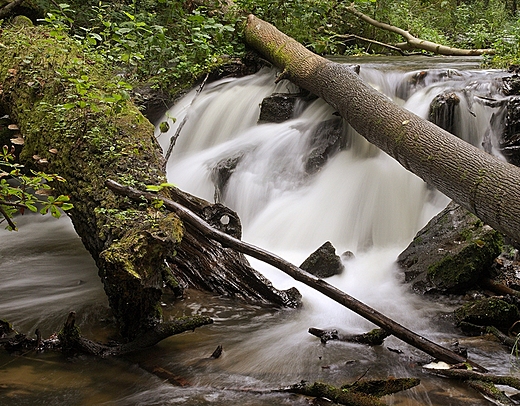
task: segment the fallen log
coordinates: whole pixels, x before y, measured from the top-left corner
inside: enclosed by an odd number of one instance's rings
[[[362,136],[394,158],[404,167],[473,213],[485,223],[516,241],[520,241],[520,190],[517,186],[520,182],[520,168],[502,161],[443,130],[435,125],[400,107],[368,85],[348,66],[333,62],[314,54],[296,41],[282,33],[270,24],[250,14],[244,29],[246,43],[283,71],[282,76],[286,79],[324,99]]]
[[[420,39],[414,36],[410,32],[395,26],[378,21],[358,11],[353,4],[346,8],[346,10],[360,19],[377,28],[378,28],[401,35],[406,41],[404,44],[394,44],[395,47],[402,50],[417,49],[441,55],[452,56],[474,56],[487,54],[491,55],[495,53],[495,49],[470,49],[470,50],[451,47]]]
[[[505,405],[512,405],[516,404],[507,396],[494,385],[501,385],[508,386],[515,389],[520,389],[520,379],[512,376],[508,376],[496,375],[488,373],[481,373],[476,371],[459,369],[437,369],[423,368],[429,372],[438,375],[459,380],[464,381],[470,386],[481,393],[485,397],[493,400],[496,404]]]
[[[337,330],[324,330],[316,328],[309,328],[308,332],[313,335],[314,335],[320,339],[322,343],[326,343],[327,341],[334,340],[363,344],[371,346],[380,345],[384,342],[384,339],[391,335],[391,334],[384,330],[380,329],[374,329],[367,333],[352,335],[339,334]]]
[[[336,404],[351,406],[381,406],[386,404],[378,398],[388,395],[412,388],[420,384],[420,380],[415,378],[390,378],[386,380],[369,380],[359,381],[352,384],[345,385],[340,388],[320,382],[309,384],[304,381],[286,388],[285,391],[318,398],[323,398],[328,399]]]
[[[123,186],[112,180],[107,180],[106,185],[115,192],[141,202],[146,200],[150,203],[159,200],[165,208],[173,212],[186,223],[194,227],[206,236],[228,247],[267,263],[279,269],[293,278],[311,287],[370,321],[405,342],[442,361],[454,364],[467,363],[482,371],[486,371],[483,367],[415,333],[377,311],[354,298],[335,287],[290,263],[282,258],[253,245],[235,238],[212,227],[185,207],[167,198],[153,193],[140,191],[131,187]]]

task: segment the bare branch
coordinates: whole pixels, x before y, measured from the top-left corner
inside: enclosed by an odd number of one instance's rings
[[[9,3],[2,8],[0,8],[0,18],[3,18],[9,15],[10,12],[16,7],[22,4],[25,0],[13,0],[13,1]]]

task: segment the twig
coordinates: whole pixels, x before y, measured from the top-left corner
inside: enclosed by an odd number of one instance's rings
[[[168,161],[170,157],[176,142],[178,138],[183,127],[187,121],[189,115],[189,111],[195,100],[200,93],[202,91],[209,76],[208,72],[201,84],[197,90],[195,95],[192,100],[184,117],[182,121],[179,125],[174,135],[171,137],[169,146],[165,156],[166,161]]]
[[[4,218],[7,222],[10,227],[14,230],[16,230],[17,229],[16,225],[2,207],[0,205],[0,213]]]

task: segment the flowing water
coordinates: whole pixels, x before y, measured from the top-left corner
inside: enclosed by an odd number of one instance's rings
[[[494,371],[510,373],[508,354],[495,343],[461,337],[442,316],[456,304],[440,304],[409,294],[393,261],[425,223],[448,203],[448,199],[428,186],[349,128],[345,128],[346,148],[332,158],[314,176],[305,172],[305,160],[314,131],[321,122],[334,118],[334,111],[320,99],[298,106],[295,118],[280,124],[257,124],[261,100],[273,93],[296,91],[285,82],[274,85],[274,72],[267,69],[247,78],[222,80],[206,86],[198,96],[194,90],[178,102],[163,118],[172,124],[168,133],[157,135],[164,149],[186,114],[187,118],[168,165],[169,180],[184,190],[213,202],[216,191],[211,176],[216,165],[227,159],[241,157],[220,198],[222,202],[238,212],[244,228],[242,239],[279,254],[297,265],[324,242],[331,241],[339,253],[349,250],[356,256],[344,260],[344,274],[330,278],[329,282],[415,331],[446,346],[457,340],[469,347],[470,358]],[[184,404],[189,405],[305,405],[307,399],[268,391],[304,380],[343,384],[362,377],[375,378],[414,376],[422,378],[420,387],[385,398],[390,405],[484,405],[488,402],[462,385],[424,374],[419,366],[430,358],[391,336],[382,347],[370,348],[355,344],[330,342],[325,345],[307,332],[309,327],[335,328],[345,333],[363,333],[375,327],[364,319],[268,265],[252,259],[251,264],[269,278],[278,289],[296,286],[304,296],[302,310],[276,310],[248,305],[193,291],[181,303],[164,305],[166,318],[192,313],[211,315],[215,324],[171,338],[142,353],[120,359],[102,360],[85,357],[64,361],[60,355],[29,353],[22,357],[0,353],[0,404],[135,405]],[[84,335],[106,340],[113,331],[108,320],[107,302],[94,265],[66,218],[58,220],[27,216],[18,219],[19,233],[0,232],[0,317],[11,321],[19,331],[30,334],[38,327],[45,337],[60,328],[69,310],[76,310]],[[500,110],[480,101],[500,98],[496,90],[503,72],[478,70],[478,59],[414,58],[355,60],[361,64],[361,76],[370,84],[406,108],[426,118],[432,98],[446,90],[455,91],[461,100],[456,116],[455,134],[477,146],[486,145],[498,156],[496,136],[500,133]],[[169,370],[184,387],[176,386],[148,372],[157,367]],[[219,344],[223,346],[223,355],[216,360],[208,358]],[[414,80],[425,67],[431,68],[423,81]]]

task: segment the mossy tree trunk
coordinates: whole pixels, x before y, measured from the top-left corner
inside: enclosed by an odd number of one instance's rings
[[[179,295],[183,290],[177,280],[183,270],[198,275],[210,275],[218,269],[230,278],[219,279],[219,293],[263,303],[282,305],[288,302],[286,293],[276,290],[250,267],[244,257],[222,247],[187,229],[176,215],[117,195],[105,187],[105,180],[111,178],[123,184],[142,188],[166,182],[164,161],[161,150],[153,135],[153,127],[129,100],[126,85],[106,67],[102,58],[90,54],[62,34],[52,35],[46,29],[13,27],[0,31],[0,106],[20,128],[25,140],[20,162],[28,168],[33,167],[63,176],[67,182],[54,185],[58,194],[69,195],[74,206],[69,214],[77,232],[95,260],[112,309],[125,339],[133,339],[141,332],[161,323],[161,295],[167,287]],[[189,200],[198,212],[213,205],[174,189],[169,195],[174,199]],[[231,273],[236,268],[250,279],[245,280]],[[168,265],[168,261],[175,263],[176,277]]]
[[[482,221],[516,241],[520,241],[520,169],[476,148],[429,122],[400,107],[368,85],[348,66],[332,62],[315,54],[268,23],[250,15],[245,28],[246,43],[283,70],[283,77],[321,97],[337,110],[350,125],[370,142],[374,144],[394,158],[403,166],[479,217]]]

